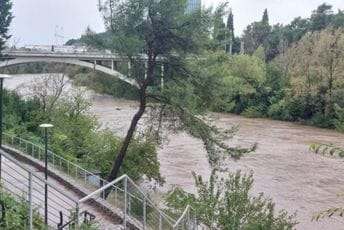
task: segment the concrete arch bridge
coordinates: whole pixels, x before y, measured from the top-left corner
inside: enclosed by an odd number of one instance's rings
[[[89,68],[114,76],[123,81],[133,86],[137,87],[137,84],[134,79],[130,78],[130,73],[131,65],[127,58],[118,55],[106,53],[96,52],[84,52],[80,53],[64,52],[42,51],[38,50],[27,51],[15,50],[6,50],[2,52],[3,57],[0,63],[0,68],[22,64],[40,62],[60,63],[77,65]],[[120,73],[117,67],[119,62],[128,62],[128,70],[126,74]],[[161,77],[163,77],[163,64],[161,67]],[[142,57],[143,61],[146,57]]]

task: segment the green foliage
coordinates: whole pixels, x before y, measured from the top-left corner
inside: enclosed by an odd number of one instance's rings
[[[262,23],[267,24],[269,24],[269,20],[268,13],[267,9],[265,8],[262,19]]]
[[[313,31],[320,30],[324,29],[328,24],[329,26],[332,16],[332,6],[325,3],[321,4],[323,5],[318,6],[318,8],[314,11],[313,12],[310,19],[310,29]]]
[[[110,171],[113,160],[117,155],[119,151],[121,140],[108,130],[98,130],[99,126],[94,117],[86,115],[89,105],[82,97],[78,94],[66,101],[61,101],[56,109],[52,120],[55,125],[52,147],[54,151],[73,161],[77,160],[80,164],[84,165],[88,168],[99,170],[104,178]],[[121,174],[128,174],[133,180],[140,180],[144,174],[149,180],[153,179],[159,183],[164,183],[160,174],[155,143],[142,137],[138,137],[133,139],[129,146],[128,152],[128,156],[124,162],[121,172]]]
[[[234,33],[234,16],[232,11],[230,8],[230,12],[227,19],[227,26],[226,24],[229,34],[230,38],[234,39],[235,38]]]
[[[53,109],[50,118],[50,122],[54,124],[50,146],[53,152],[60,155],[69,160],[82,165],[92,170],[99,170],[104,178],[108,174],[112,166],[113,159],[118,153],[121,140],[112,133],[106,130],[100,130],[99,125],[93,116],[87,115],[90,104],[82,96],[83,92],[68,93],[70,94],[66,98],[58,100]],[[6,131],[12,133],[36,143],[42,143],[43,131],[37,127],[44,122],[40,103],[32,99],[24,100],[15,92],[5,90],[4,97],[4,127]],[[145,175],[147,179],[152,179],[161,184],[164,181],[159,172],[159,165],[155,143],[147,138],[139,136],[131,142],[129,149],[128,157],[125,161],[121,173],[125,173],[135,180],[140,180]]]
[[[9,27],[13,17],[11,12],[12,4],[10,0],[2,0],[0,3],[0,54],[1,56],[1,52],[5,47],[6,41],[11,37],[8,33]]]
[[[253,110],[264,112],[265,108],[264,103],[267,100],[266,95],[268,89],[264,86],[266,79],[266,70],[265,63],[260,58],[255,56],[241,55],[234,56],[225,64],[229,71],[229,73],[227,76],[223,76],[222,80],[225,88],[223,92],[227,95],[223,98],[232,104],[232,108],[227,112],[232,112],[240,114],[250,107],[252,111]]]
[[[133,100],[138,98],[138,94],[137,89],[133,86],[126,83],[113,76],[106,75],[96,72],[89,72],[83,73],[81,72],[73,76],[74,83],[77,85],[85,86],[96,91],[96,92],[113,96],[117,98],[124,98]]]
[[[250,106],[246,108],[242,113],[243,116],[250,118],[259,118],[264,117],[264,108],[257,106]]]
[[[0,192],[0,228],[8,230],[25,229],[29,229],[29,208],[26,199],[22,198],[18,200],[13,197],[12,195],[5,191],[1,185]],[[34,209],[33,212],[33,223],[34,229],[43,230],[47,229],[44,224],[42,219],[40,216],[38,211]]]
[[[324,211],[319,212],[313,215],[312,220],[319,221],[321,219],[326,218],[324,217],[330,218],[334,216],[336,216],[343,217],[344,213],[344,209],[342,208],[331,208]]]
[[[223,18],[225,15],[227,10],[228,4],[229,3],[221,3],[215,10],[212,19],[213,23],[212,44],[212,49],[215,50],[224,49],[224,46],[227,45],[227,41],[224,40],[229,38],[226,37],[228,36],[229,37],[226,26],[223,20]]]
[[[124,161],[119,174],[126,174],[136,181],[141,180],[144,174],[147,179],[155,181],[160,184],[164,183],[164,179],[160,176],[160,165],[157,156],[156,146],[155,142],[144,136],[136,136],[131,142],[129,146],[127,156]],[[104,177],[109,174],[113,164],[113,160],[117,157],[121,144],[122,140],[117,138],[110,131],[105,131],[97,134],[99,136],[94,139],[89,147],[91,150],[84,155],[83,160],[84,164],[89,168],[98,169]],[[94,152],[91,148],[95,149]]]
[[[194,175],[198,195],[189,194],[178,188],[170,191],[166,199],[166,204],[170,207],[172,212],[179,213],[185,208],[186,204],[190,204],[196,211],[199,223],[203,224],[210,229],[293,229],[296,224],[295,215],[289,215],[286,211],[282,210],[276,216],[274,204],[270,199],[266,198],[261,194],[255,197],[250,194],[253,183],[253,177],[251,172],[249,175],[243,174],[239,171],[235,173],[229,173],[226,179],[219,177],[217,172],[213,171],[207,183],[199,176]]]
[[[15,91],[9,91],[4,88],[4,122],[3,120],[4,129],[10,130],[14,130],[18,129],[21,125],[27,126],[31,130],[31,125],[34,119],[34,114],[35,110],[39,108],[39,104],[37,102],[30,100],[26,101],[21,98]]]
[[[312,143],[310,146],[310,150],[316,154],[320,154],[340,157],[343,158],[344,149],[331,145],[324,144]]]
[[[335,113],[335,117],[333,121],[333,123],[336,129],[341,132],[344,132],[344,108],[341,107],[337,104],[334,105]]]
[[[334,128],[334,118],[336,117],[335,104],[342,104],[342,86],[344,82],[344,78],[341,69],[344,64],[343,59],[343,50],[344,44],[343,29],[328,28],[318,32],[309,33],[302,37],[298,43],[293,45],[278,61],[281,69],[284,69],[286,75],[289,79],[289,84],[285,84],[284,89],[284,97],[281,102],[276,103],[283,105],[290,115],[291,120],[297,120],[301,119],[311,121],[316,126]],[[275,112],[279,106],[274,105]]]

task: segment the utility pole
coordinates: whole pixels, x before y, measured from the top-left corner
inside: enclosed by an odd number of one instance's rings
[[[226,54],[227,52],[227,31],[225,31],[225,43],[224,50]]]
[[[63,45],[64,43],[63,29],[62,25],[60,28],[58,25],[56,25],[55,30],[55,35],[54,33],[55,39],[55,45]],[[59,43],[60,42],[62,43]]]

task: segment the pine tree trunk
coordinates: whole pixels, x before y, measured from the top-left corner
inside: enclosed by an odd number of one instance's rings
[[[111,172],[109,176],[108,177],[108,181],[110,182],[114,180],[118,177],[119,171],[124,159],[131,140],[137,127],[138,121],[140,120],[144,113],[146,108],[146,88],[144,85],[140,90],[140,104],[139,109],[134,116],[132,120],[129,128],[118,155],[117,156]],[[105,191],[105,198],[108,198],[107,197],[111,191],[111,188]]]

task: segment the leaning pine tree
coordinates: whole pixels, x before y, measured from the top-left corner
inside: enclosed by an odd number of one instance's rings
[[[87,36],[89,43],[112,51],[128,58],[132,67],[130,75],[136,82],[138,88],[139,102],[139,108],[132,119],[128,130],[119,151],[114,158],[114,165],[108,178],[109,182],[118,177],[123,162],[139,121],[148,108],[149,114],[151,119],[147,119],[146,125],[152,133],[159,135],[163,126],[177,130],[184,130],[193,136],[201,139],[208,153],[210,163],[215,166],[218,161],[219,150],[228,152],[233,157],[239,157],[249,149],[230,148],[222,141],[233,132],[220,132],[215,126],[211,125],[203,114],[207,106],[207,98],[211,98],[211,95],[204,95],[205,92],[211,92],[210,87],[205,77],[195,71],[190,71],[188,62],[201,50],[199,44],[203,44],[201,40],[209,37],[207,24],[209,12],[196,11],[192,14],[185,14],[186,1],[156,0],[126,0],[122,1],[112,0],[105,0],[99,4],[100,10],[103,14],[108,31],[106,36],[100,36],[89,31]],[[160,80],[160,70],[163,63],[165,71],[164,88],[157,90]]]

